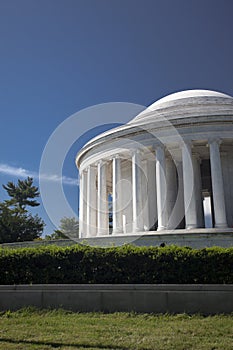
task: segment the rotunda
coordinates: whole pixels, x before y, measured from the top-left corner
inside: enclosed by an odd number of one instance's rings
[[[84,238],[111,235],[134,235],[138,233],[149,234],[152,230],[156,235],[165,232],[177,232],[181,230],[188,232],[200,229],[204,232],[209,230],[222,232],[230,230],[233,226],[233,98],[220,92],[205,90],[189,90],[172,94],[160,99],[151,105],[125,125],[107,131],[92,139],[81,149],[76,158],[76,164],[79,170],[80,178],[80,210],[79,214],[80,228],[80,238]]]

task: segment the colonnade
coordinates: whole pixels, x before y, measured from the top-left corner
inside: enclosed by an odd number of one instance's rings
[[[131,179],[128,191],[131,215],[124,215],[123,200],[124,195],[121,184],[122,178],[122,158],[120,154],[114,155],[111,159],[101,160],[94,164],[89,165],[80,172],[80,210],[79,214],[80,228],[80,238],[109,235],[109,198],[110,192],[112,197],[112,234],[125,234],[125,223],[131,221],[131,233],[146,231],[155,228],[155,221],[157,231],[179,228],[180,221],[185,217],[185,229],[193,229],[204,226],[202,198],[202,187],[200,167],[200,157],[195,151],[192,142],[188,141],[180,145],[180,160],[174,160],[169,154],[164,146],[160,144],[153,149],[153,158],[148,159],[144,153],[139,149],[131,151],[128,155]],[[227,224],[223,180],[219,145],[221,140],[215,139],[208,140],[211,175],[215,228],[226,228]],[[109,163],[111,167],[111,188],[107,185]],[[127,155],[123,154],[124,160]]]

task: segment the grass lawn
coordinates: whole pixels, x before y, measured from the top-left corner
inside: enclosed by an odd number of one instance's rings
[[[109,314],[95,313],[73,313],[61,310],[56,311],[25,309],[15,312],[6,312],[0,314],[0,349],[8,350],[9,349],[25,350],[30,349],[90,349],[113,349],[117,350],[132,349],[159,349],[163,350],[170,349],[201,349],[210,350],[221,349],[228,350],[233,349],[233,316],[215,316],[205,317],[198,315],[193,316],[183,315],[157,315],[122,313]]]

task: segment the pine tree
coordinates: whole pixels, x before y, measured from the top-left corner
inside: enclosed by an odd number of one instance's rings
[[[49,240],[58,239],[78,238],[79,234],[79,222],[73,217],[65,217],[60,220],[60,222],[59,229],[55,230],[51,235],[45,237],[45,239]]]
[[[25,180],[18,180],[17,186],[12,182],[8,182],[7,185],[3,185],[3,187],[7,192],[10,198],[1,203],[0,204],[0,243],[23,241],[29,241],[40,237],[43,231],[45,225],[42,219],[37,215],[34,216],[27,211],[26,206],[34,207],[38,206],[40,203],[33,199],[39,196],[39,192],[37,187],[33,185],[33,179],[29,177]]]
[[[3,187],[11,198],[10,200],[7,200],[4,202],[10,206],[18,207],[21,211],[25,211],[26,206],[30,206],[33,207],[38,206],[41,204],[35,200],[33,199],[40,196],[39,195],[38,187],[34,186],[33,185],[33,178],[29,177],[25,180],[18,180],[18,184],[16,185],[12,182],[8,182],[7,185],[3,185]]]

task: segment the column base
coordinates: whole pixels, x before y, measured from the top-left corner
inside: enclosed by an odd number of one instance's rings
[[[81,239],[86,238],[86,233],[82,232],[80,233],[79,234],[79,238]]]
[[[101,232],[97,232],[97,236],[102,236],[100,237],[104,236],[108,236],[109,234],[109,232],[107,231],[99,231]]]
[[[169,226],[164,229],[168,230],[173,230],[177,229],[177,226]]]
[[[192,224],[188,225],[186,227],[187,230],[195,229],[199,227],[195,224],[192,225]]]
[[[226,224],[215,224],[215,226],[213,227],[217,228],[224,229],[228,228],[228,225]]]
[[[98,235],[95,233],[87,233],[85,238],[90,238],[95,237]]]
[[[118,229],[112,231],[112,235],[123,234],[123,228],[122,230]]]
[[[158,226],[156,231],[163,231],[167,229],[167,227],[163,226]]]
[[[140,232],[144,232],[145,231],[144,228],[136,227],[134,227],[133,230],[132,234],[133,233]]]

